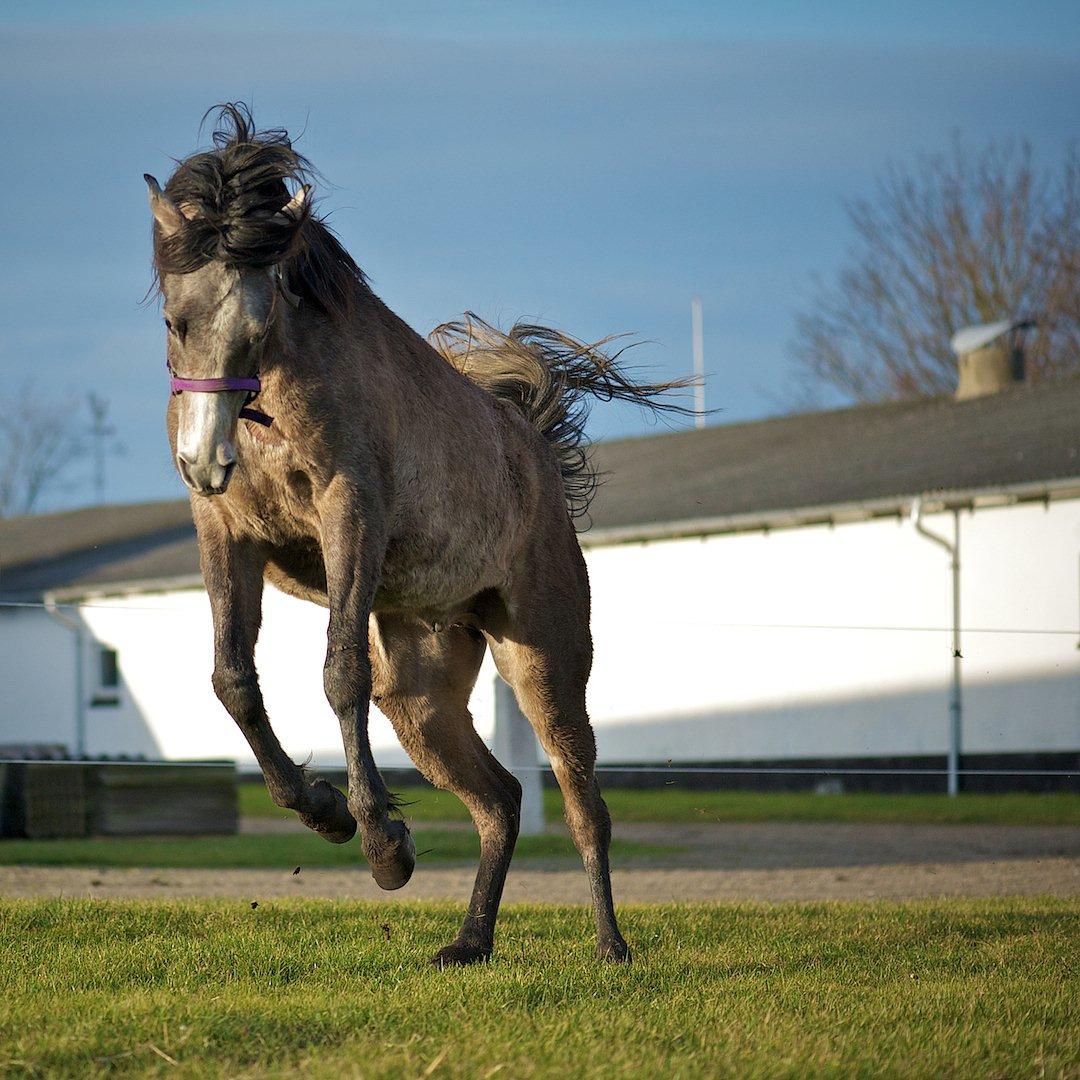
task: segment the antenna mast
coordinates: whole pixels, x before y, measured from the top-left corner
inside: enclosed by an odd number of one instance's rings
[[[92,392],[88,396],[88,403],[91,414],[90,435],[93,443],[95,503],[101,505],[105,498],[105,460],[108,447],[106,442],[115,432],[115,428],[107,422],[108,402]]]
[[[693,296],[691,306],[694,373],[695,378],[694,389],[694,397],[695,427],[699,429],[705,426],[704,346],[703,341],[703,330],[702,307],[700,297]]]

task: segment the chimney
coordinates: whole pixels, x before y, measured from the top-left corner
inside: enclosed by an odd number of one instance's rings
[[[1015,383],[1025,381],[1025,369],[1022,337],[1023,331],[1036,325],[1033,319],[1012,319],[994,323],[968,327],[955,334],[950,344],[958,357],[958,384],[955,397],[958,401],[994,394]]]

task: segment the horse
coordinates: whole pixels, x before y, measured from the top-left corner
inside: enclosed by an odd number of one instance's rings
[[[490,959],[499,904],[518,833],[521,787],[475,732],[468,701],[487,648],[537,734],[564,796],[567,825],[588,874],[600,959],[625,963],[631,955],[616,921],[609,871],[610,818],[595,776],[596,746],[584,699],[592,658],[588,576],[573,522],[585,512],[598,478],[589,463],[583,425],[587,398],[630,400],[653,410],[682,409],[659,395],[683,383],[635,383],[605,341],[590,346],[549,328],[518,324],[505,334],[470,313],[423,338],[385,305],[313,206],[314,170],[283,130],[258,130],[244,103],[217,105],[211,147],[180,160],[164,188],[144,173],[153,220],[153,270],[164,317],[171,390],[165,422],[174,461],[189,494],[214,632],[213,690],[254,751],[272,799],[329,842],[346,843],[357,833],[376,884],[391,891],[408,883],[417,858],[408,827],[376,767],[368,737],[369,701],[388,717],[402,746],[427,780],[463,800],[479,833],[481,853],[472,897],[460,931],[431,961],[442,968]],[[269,723],[253,658],[265,583],[329,609],[323,689],[340,725],[347,771],[347,796],[324,779],[312,778],[284,752]]]

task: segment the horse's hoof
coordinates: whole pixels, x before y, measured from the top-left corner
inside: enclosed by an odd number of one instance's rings
[[[491,946],[473,944],[466,942],[456,941],[442,949],[430,960],[431,964],[441,970],[450,967],[459,967],[489,961],[491,954]]]
[[[597,958],[602,961],[610,963],[624,963],[629,964],[631,960],[631,955],[628,944],[618,935],[613,938],[597,942]]]
[[[372,876],[381,889],[388,891],[397,890],[407,884],[411,877],[415,866],[415,847],[407,826],[402,821],[392,820],[387,823],[386,832],[392,842],[388,852],[385,847],[379,852],[383,857],[377,860],[369,858],[372,870]]]
[[[324,780],[317,780],[311,786],[310,795],[314,809],[310,812],[298,814],[303,824],[331,843],[342,844],[352,839],[357,829],[356,821],[348,808],[346,797],[336,788]]]

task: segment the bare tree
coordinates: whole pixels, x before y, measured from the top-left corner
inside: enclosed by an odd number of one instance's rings
[[[29,383],[0,403],[0,517],[29,513],[39,505],[41,498],[58,484],[63,474],[82,453],[82,442],[69,402],[48,400]]]
[[[879,177],[873,197],[845,207],[855,235],[846,260],[833,284],[819,285],[814,304],[798,317],[792,352],[807,385],[827,385],[858,401],[901,399],[952,392],[956,383],[956,362],[948,344],[953,334],[965,326],[1019,316],[1037,316],[1040,325],[1027,339],[1028,374],[1033,381],[1080,369],[1080,159],[1074,146],[1058,171],[1038,172],[1028,143],[993,143],[972,154],[958,136],[947,153],[920,158],[913,168],[893,164]]]

